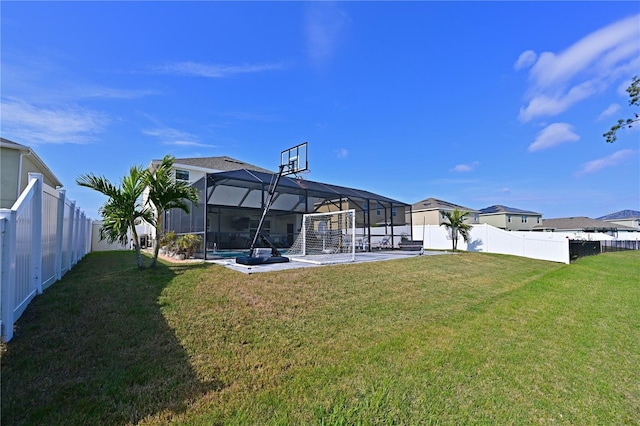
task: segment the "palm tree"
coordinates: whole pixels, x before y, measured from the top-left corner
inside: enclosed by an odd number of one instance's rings
[[[155,234],[154,253],[150,266],[152,269],[156,266],[160,245],[160,235],[162,231],[162,221],[163,213],[170,209],[177,208],[182,210],[188,214],[190,210],[190,203],[197,205],[199,197],[197,189],[191,186],[187,182],[174,180],[173,171],[174,156],[166,155],[161,162],[161,163],[155,171],[147,171],[145,178],[145,184],[149,189],[148,202],[152,203],[156,210],[157,219],[155,223],[156,230]]]
[[[130,170],[129,175],[124,177],[119,187],[112,184],[107,178],[90,174],[85,174],[78,177],[76,183],[81,186],[93,189],[107,196],[108,200],[99,210],[104,222],[100,230],[100,240],[106,239],[110,243],[117,241],[123,244],[127,244],[130,230],[132,237],[139,269],[145,269],[140,250],[140,246],[135,223],[140,220],[148,221],[151,225],[155,223],[151,209],[142,205],[140,201],[142,193],[145,187],[144,180],[146,173],[142,168],[133,166]]]
[[[472,226],[464,222],[465,218],[470,214],[468,211],[463,211],[455,209],[450,212],[444,212],[444,216],[449,221],[441,223],[440,226],[445,226],[449,231],[452,238],[453,250],[455,252],[457,248],[457,242],[460,234],[467,243],[469,239],[469,233],[472,227]]]

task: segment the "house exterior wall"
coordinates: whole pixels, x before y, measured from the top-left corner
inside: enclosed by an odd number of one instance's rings
[[[634,218],[630,218],[630,219],[608,220],[606,221],[615,224],[631,227],[640,230],[640,219]]]
[[[495,227],[501,229],[512,231],[529,231],[541,223],[541,215],[534,215],[519,213],[499,213],[501,214],[484,215],[480,215],[480,223],[484,223]]]
[[[444,215],[445,212],[451,210],[445,210],[443,209],[437,210],[433,210],[417,211],[412,211],[412,221],[413,225],[439,225],[447,221]],[[468,216],[465,218],[464,222],[471,225],[479,223],[478,220],[478,213],[470,212]]]
[[[441,216],[439,210],[428,210],[424,211],[412,211],[412,221],[414,225],[439,225],[441,222]]]
[[[0,208],[11,208],[21,193],[25,190],[29,183],[29,173],[40,173],[43,177],[43,182],[54,189],[61,184],[46,167],[43,167],[41,161],[35,161],[34,155],[27,149],[23,150],[3,147],[0,153],[1,178],[0,183]]]
[[[20,194],[27,187],[29,180],[28,173],[39,173],[43,175],[43,179],[44,183],[55,189],[59,184],[51,175],[49,171],[42,168],[37,162],[33,161],[33,155],[24,155],[22,158],[22,163],[20,183]]]
[[[498,215],[480,215],[480,223],[487,224],[500,229],[508,229],[507,214],[500,214]]]
[[[20,153],[18,150],[2,148],[0,158],[0,208],[11,208],[17,199],[19,193],[18,188],[19,161]]]

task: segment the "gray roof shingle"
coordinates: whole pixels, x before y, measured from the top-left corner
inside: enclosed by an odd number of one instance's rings
[[[591,231],[597,231],[636,230],[633,228],[587,217],[569,217],[567,218],[543,219],[541,224],[534,227],[534,229],[551,229],[559,231],[563,230],[572,231],[576,230]]]
[[[640,218],[640,211],[632,210],[624,210],[613,213],[597,218],[599,220],[611,220],[632,219],[636,219]]]
[[[183,158],[177,158],[173,161],[175,165],[179,164],[193,166],[218,171],[231,171],[244,169],[268,173],[272,173],[272,171],[226,156],[219,156],[215,157]],[[160,162],[160,160],[155,160],[152,162]]]
[[[507,213],[516,214],[541,215],[541,213],[530,211],[509,207],[502,205],[494,205],[480,210],[480,214],[494,214]]]
[[[412,211],[433,210],[437,209],[450,210],[457,209],[462,211],[466,211],[474,213],[479,211],[470,208],[458,205],[431,197],[424,200],[417,202],[412,205]]]

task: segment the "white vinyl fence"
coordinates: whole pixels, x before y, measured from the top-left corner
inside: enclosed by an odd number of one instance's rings
[[[0,209],[0,291],[0,305],[1,333],[3,341],[9,341],[13,336],[14,323],[22,314],[31,300],[59,279],[90,251],[91,235],[91,220],[76,206],[74,201],[66,200],[65,191],[53,189],[44,183],[41,174],[29,173],[29,184],[11,209]]]
[[[569,241],[566,235],[561,235],[551,232],[535,232],[505,231],[486,224],[474,224],[470,232],[469,242],[465,243],[460,236],[457,247],[461,250],[513,255],[570,264]],[[429,249],[446,250],[452,248],[451,235],[444,226],[430,225],[413,226],[413,240],[423,240],[424,248]]]

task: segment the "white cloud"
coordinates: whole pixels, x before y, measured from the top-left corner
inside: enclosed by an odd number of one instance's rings
[[[156,121],[156,127],[141,130],[143,134],[160,139],[165,145],[186,146],[192,147],[195,146],[203,146],[210,147],[210,145],[201,144],[196,136],[184,131],[165,126]]]
[[[544,94],[539,95],[532,98],[527,106],[521,109],[519,117],[521,121],[526,122],[530,121],[535,118],[543,116],[554,116],[566,111],[574,104],[604,89],[602,83],[592,80],[586,81],[572,88],[567,93],[558,93],[551,96]]]
[[[547,87],[563,83],[575,76],[590,68],[604,67],[608,69],[620,62],[623,62],[638,54],[640,46],[637,41],[640,36],[640,14],[613,23],[586,36],[559,54],[551,52],[545,52],[541,54],[531,71],[531,77],[538,86]]]
[[[191,76],[213,78],[218,78],[229,77],[233,75],[263,72],[268,71],[281,70],[286,67],[282,64],[277,63],[267,64],[254,64],[232,65],[210,64],[191,62],[188,61],[169,64],[152,68],[152,71],[163,74],[167,74],[185,76]]]
[[[514,69],[519,70],[524,68],[528,68],[536,62],[537,58],[537,54],[531,50],[527,50],[522,53],[519,57],[514,65]]]
[[[564,143],[577,141],[581,138],[573,131],[573,126],[566,123],[553,123],[540,131],[535,140],[529,147],[527,151],[531,152],[551,148]]]
[[[105,114],[76,106],[53,107],[39,107],[17,99],[10,100],[2,100],[1,105],[2,114],[1,121],[3,133],[20,141],[30,142],[34,144],[57,143],[87,143],[92,141],[95,134],[102,132],[110,121]]]
[[[529,72],[530,85],[525,95],[526,105],[521,108],[519,118],[525,122],[544,116],[555,116],[564,112],[577,103],[601,92],[613,84],[618,84],[620,79],[627,77],[637,67],[640,53],[640,14],[628,17],[590,33],[560,53],[546,52],[539,54]],[[535,54],[531,50],[522,53],[513,67],[519,69],[529,65]]]
[[[164,142],[164,145],[168,145],[182,147],[190,147],[188,148],[195,147],[216,148],[218,147],[215,145],[211,145],[192,141],[188,141],[176,140],[174,141],[170,141]]]
[[[474,163],[468,164],[460,164],[455,166],[452,170],[452,171],[457,172],[469,172],[473,170],[480,163],[477,161],[472,162]]]
[[[628,160],[632,159],[637,160],[638,154],[640,150],[625,149],[614,153],[609,156],[591,161],[584,164],[581,170],[576,174],[579,176],[598,172],[604,168],[616,166]]]
[[[612,116],[618,112],[621,108],[620,104],[614,103],[613,103],[603,111],[600,114],[597,119],[597,121],[600,121],[608,118]]]
[[[344,34],[349,21],[349,17],[343,9],[339,8],[337,3],[325,2],[311,2],[307,10],[305,28],[307,49],[307,53],[310,61],[314,66],[324,66],[334,55]]]
[[[341,160],[347,158],[349,154],[348,150],[344,148],[341,148],[334,151],[336,155],[337,158]]]
[[[89,98],[112,99],[134,99],[152,95],[158,95],[159,92],[151,90],[135,90],[119,89],[97,86],[92,86],[82,87],[80,86],[70,90],[75,97],[80,98]]]

